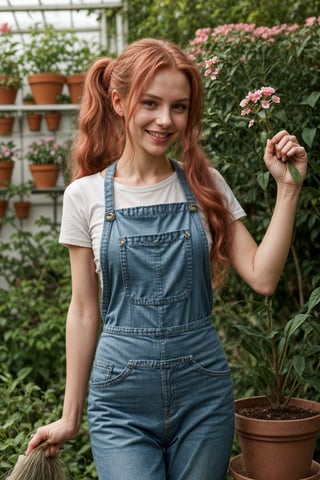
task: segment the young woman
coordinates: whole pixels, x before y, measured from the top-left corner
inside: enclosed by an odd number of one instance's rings
[[[200,75],[196,67],[177,46],[163,41],[144,39],[131,44],[116,60],[99,59],[88,72],[79,119],[79,134],[74,144],[75,178],[65,191],[60,241],[69,246],[72,280],[72,295],[66,326],[67,376],[63,414],[60,420],[38,429],[28,446],[27,455],[41,442],[48,441],[47,455],[56,456],[62,444],[75,436],[80,426],[89,378],[91,372],[88,412],[92,450],[100,480],[224,480],[233,440],[234,407],[230,371],[211,319],[212,301],[212,277],[216,284],[221,283],[229,263],[254,290],[265,295],[273,294],[287,257],[300,187],[289,174],[288,159],[305,178],[308,157],[295,137],[283,130],[266,143],[264,159],[278,186],[277,200],[272,218],[261,244],[257,245],[241,221],[245,214],[224,180],[211,165],[198,144],[201,125],[203,94]],[[168,155],[174,148],[179,154],[179,162]],[[103,327],[98,341],[101,318]]]

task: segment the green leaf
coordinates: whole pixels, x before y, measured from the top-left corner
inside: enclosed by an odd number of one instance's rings
[[[306,100],[308,105],[314,108],[317,102],[320,97],[320,92],[316,91],[313,91],[307,98]]]
[[[317,287],[311,294],[308,303],[308,313],[318,304],[320,303],[320,287]]]
[[[302,179],[300,174],[298,170],[289,162],[288,165],[289,170],[292,177],[295,181],[297,184],[301,185],[302,183]]]
[[[314,139],[317,131],[317,128],[304,128],[302,131],[302,137],[307,146],[311,148],[313,144]]]
[[[296,330],[300,328],[300,327],[310,315],[308,314],[298,314],[292,319],[288,321],[284,329],[284,333],[285,337],[289,340],[292,335],[296,332]]]
[[[270,175],[269,171],[266,172],[259,172],[257,175],[257,181],[259,185],[262,189],[265,192],[268,186]]]
[[[292,361],[294,370],[295,372],[298,376],[302,376],[304,372],[305,368],[305,359],[303,355],[297,355],[295,356],[294,356]]]

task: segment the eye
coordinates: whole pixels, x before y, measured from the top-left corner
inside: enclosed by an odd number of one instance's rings
[[[173,104],[172,108],[177,111],[183,112],[187,110],[188,110],[188,105],[183,103],[175,103],[177,104]]]
[[[156,102],[153,100],[149,99],[145,99],[142,101],[142,105],[148,108],[152,108],[156,106]]]

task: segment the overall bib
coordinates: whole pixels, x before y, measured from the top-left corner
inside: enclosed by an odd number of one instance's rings
[[[230,370],[211,320],[212,292],[207,238],[196,203],[180,166],[176,161],[172,161],[186,197],[186,202],[114,209],[113,190],[114,163],[107,169],[105,177],[105,219],[101,244],[101,263],[103,283],[102,314],[104,325],[99,341],[91,377],[88,410],[91,444],[95,463],[100,480],[224,480],[232,446],[234,430],[234,415],[233,392]]]

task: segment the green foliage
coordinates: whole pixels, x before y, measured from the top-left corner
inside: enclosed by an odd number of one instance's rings
[[[43,217],[38,223],[38,232],[34,234],[17,230],[8,241],[0,243],[0,262],[1,268],[0,289],[0,361],[2,368],[0,379],[0,459],[0,478],[16,463],[19,454],[23,454],[32,433],[40,426],[58,419],[61,414],[65,381],[65,319],[71,295],[71,282],[67,249],[58,243],[58,229]],[[88,435],[87,419],[85,415],[80,432],[75,440],[65,445],[62,451],[62,457],[74,479],[89,479],[97,478],[92,460]]]
[[[23,59],[19,51],[19,43],[14,40],[14,36],[8,25],[5,23],[0,26],[0,86],[19,89],[22,85],[22,74],[20,66]]]
[[[218,55],[221,69],[216,81],[204,76],[206,91],[203,144],[214,164],[226,178],[248,214],[247,225],[259,242],[264,232],[273,207],[275,188],[262,161],[264,139],[257,128],[249,129],[238,105],[248,92],[264,85],[273,85],[281,99],[271,116],[273,130],[286,128],[300,139],[308,150],[310,164],[309,173],[303,187],[298,209],[295,232],[290,255],[277,291],[272,300],[274,316],[269,338],[278,340],[283,348],[289,347],[292,354],[292,369],[302,378],[295,395],[320,399],[316,385],[310,385],[311,374],[320,370],[316,361],[319,342],[319,307],[314,307],[312,317],[306,317],[307,299],[320,282],[320,248],[319,221],[320,217],[319,110],[320,92],[319,88],[320,42],[319,23],[290,32],[283,30],[268,39],[260,37],[251,38],[250,33],[234,29],[230,33],[211,36],[191,48],[202,48],[205,53],[195,52],[199,62]],[[17,230],[8,241],[0,243],[0,360],[2,367],[0,382],[0,477],[11,468],[28,443],[29,435],[42,425],[57,419],[61,414],[65,377],[65,318],[71,294],[71,285],[67,249],[58,244],[58,230],[42,218],[36,234]],[[261,25],[300,21],[320,10],[319,1],[289,0],[285,2],[270,0],[267,10],[264,1],[255,2],[227,0],[202,3],[182,1],[176,2],[130,0],[128,4],[131,40],[145,36],[163,37],[186,45],[197,28],[240,22],[255,22]],[[248,355],[241,344],[239,329],[258,329],[261,338],[268,335],[263,322],[266,312],[259,296],[230,272],[226,289],[216,292],[213,320],[224,345],[233,373],[236,396],[248,396],[257,392],[258,386],[252,383],[252,376],[261,363],[255,355]],[[90,451],[87,420],[85,415],[79,435],[63,447],[62,456],[75,480],[97,478]],[[252,352],[256,353],[254,336],[247,335]],[[289,343],[281,343],[281,337],[286,333],[290,338]],[[301,322],[300,328],[294,331],[288,327]]]
[[[192,53],[205,71],[204,62],[214,56],[218,56],[220,70],[215,80],[205,75],[206,106],[204,120],[203,145],[216,166],[226,178],[248,214],[247,225],[258,241],[262,238],[272,211],[275,197],[275,185],[271,180],[262,159],[265,142],[265,133],[260,130],[258,124],[248,129],[248,121],[241,113],[240,103],[250,91],[254,91],[264,85],[274,87],[281,100],[269,118],[274,132],[284,129],[297,136],[307,150],[310,164],[307,178],[302,189],[296,219],[295,233],[291,248],[291,253],[274,300],[278,318],[284,323],[294,312],[305,304],[305,299],[320,282],[319,238],[320,200],[319,196],[320,172],[318,158],[320,147],[319,127],[320,123],[319,104],[320,93],[319,89],[320,81],[319,75],[320,52],[318,47],[320,39],[320,24],[316,21],[313,25],[296,28],[282,27],[278,29],[255,28],[251,25],[232,25],[199,31],[192,43]],[[236,298],[242,298],[241,285],[234,284]]]
[[[99,57],[99,51],[101,50],[101,46],[95,42],[79,38],[74,32],[67,32],[65,36],[65,47],[66,49],[64,63],[64,71],[66,75],[80,74],[86,72],[95,59]]]
[[[312,315],[313,311],[320,303],[320,287],[313,291],[307,304],[306,312],[297,314],[287,322],[284,328],[274,326],[272,303],[271,299],[266,299],[265,304],[258,303],[254,319],[247,325],[235,325],[239,331],[242,345],[245,349],[255,360],[254,367],[251,372],[252,383],[257,392],[266,396],[274,409],[286,408],[291,398],[300,386],[310,385],[320,394],[319,362],[320,344],[320,329],[316,317]],[[259,317],[259,322],[255,321]]]
[[[48,25],[41,29],[39,24],[37,24],[30,29],[30,40],[24,47],[24,71],[26,75],[33,73],[60,73],[63,69],[63,64],[66,53],[66,43],[65,45],[66,32],[56,30],[54,26]]]
[[[129,24],[129,42],[142,37],[151,37],[162,38],[173,41],[178,44],[184,46],[194,34],[198,28],[213,27],[227,23],[253,23],[270,26],[280,23],[291,23],[296,22],[301,23],[307,17],[319,14],[320,8],[320,0],[270,0],[266,8],[266,0],[257,0],[253,2],[249,0],[212,0],[208,2],[181,0],[173,2],[169,0],[128,0],[127,4]]]

